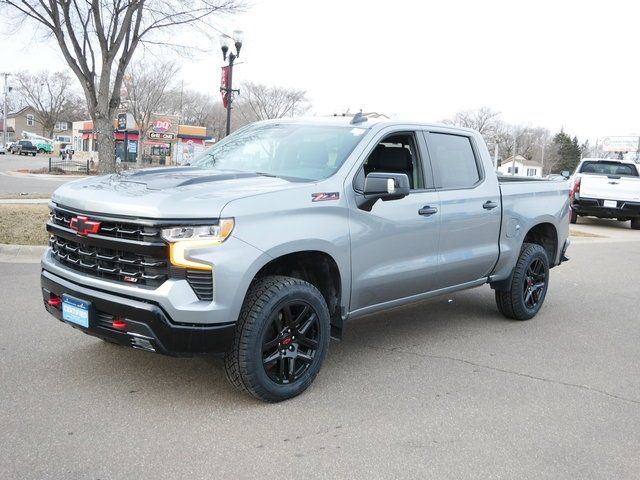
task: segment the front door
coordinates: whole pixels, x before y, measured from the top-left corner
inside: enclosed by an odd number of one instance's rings
[[[363,180],[365,175],[371,172],[406,173],[410,179],[411,193],[402,199],[383,202],[379,200],[369,212],[354,208],[350,216],[350,228],[352,251],[352,293],[350,309],[352,311],[422,293],[433,290],[438,264],[438,247],[440,224],[440,197],[433,187],[433,178],[424,149],[424,139],[415,132],[402,131],[384,134],[370,151],[359,172],[359,177]]]

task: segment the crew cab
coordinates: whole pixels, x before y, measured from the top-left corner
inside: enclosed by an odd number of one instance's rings
[[[21,140],[11,145],[10,149],[10,153],[14,154],[25,155],[30,155],[35,156],[38,150],[36,146],[29,140]]]
[[[570,196],[571,200],[571,223],[576,223],[579,216],[594,216],[600,218],[614,218],[622,222],[631,220],[631,229],[640,229],[640,178],[638,174],[638,166],[632,162],[620,160],[595,158],[585,158],[578,165],[572,177]]]
[[[246,126],[205,151],[191,166],[130,171],[66,183],[53,193],[47,229],[52,238],[42,260],[41,282],[45,308],[56,318],[81,331],[108,341],[169,355],[217,354],[223,357],[227,377],[234,386],[264,401],[279,401],[298,395],[312,383],[324,360],[331,336],[341,338],[345,325],[361,316],[456,291],[490,284],[500,313],[509,319],[526,320],[536,316],[546,297],[551,269],[566,260],[569,222],[568,183],[513,177],[498,179],[482,136],[473,130],[423,123],[369,120],[359,115],[352,118],[265,121]]]

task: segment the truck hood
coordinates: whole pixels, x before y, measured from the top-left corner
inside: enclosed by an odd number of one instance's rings
[[[245,172],[202,169],[195,167],[176,167],[174,168],[158,168],[130,171],[118,174],[83,179],[66,183],[56,190],[52,196],[52,201],[58,205],[92,213],[132,216],[143,218],[172,219],[217,218],[226,204],[232,200],[278,190],[300,188],[302,184],[287,181],[283,179]]]
[[[640,177],[620,176],[612,176],[588,174],[581,176],[580,196],[585,198],[604,199],[622,201],[640,202]]]

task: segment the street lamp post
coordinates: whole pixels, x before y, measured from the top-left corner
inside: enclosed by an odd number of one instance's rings
[[[220,90],[224,95],[226,102],[227,113],[226,128],[226,135],[230,135],[231,125],[231,112],[234,92],[239,94],[239,89],[234,90],[232,86],[234,61],[239,57],[242,45],[243,45],[243,32],[239,30],[235,30],[232,37],[223,33],[220,37],[220,43],[224,61],[228,60],[228,71],[226,79],[225,86],[221,86]],[[236,53],[230,52],[230,44],[232,40]]]

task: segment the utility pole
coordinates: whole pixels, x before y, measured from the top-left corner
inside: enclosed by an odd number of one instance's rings
[[[544,176],[544,157],[546,142],[547,137],[546,133],[545,133],[542,139],[541,159],[541,176],[545,177]]]
[[[12,74],[4,72],[2,74],[4,77],[4,84],[3,107],[3,145],[6,145],[8,141],[7,122],[7,97],[9,92],[8,87],[8,77]]]
[[[512,165],[512,173],[511,171],[512,176],[515,176],[515,171],[517,148],[517,135],[515,131],[514,134],[514,147]]]

